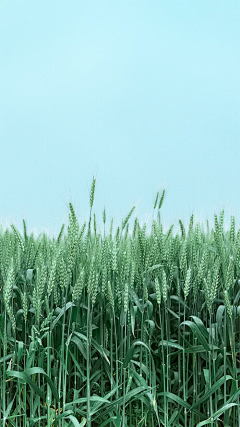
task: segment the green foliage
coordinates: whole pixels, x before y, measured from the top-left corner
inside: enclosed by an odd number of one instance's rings
[[[129,221],[134,211],[134,206],[113,235],[113,219],[108,233],[105,208],[103,212],[104,234],[99,234],[96,215],[92,213],[96,181],[94,177],[90,193],[90,216],[88,229],[85,222],[80,228],[73,206],[69,203],[69,226],[65,235],[63,225],[56,240],[44,234],[37,237],[28,234],[24,220],[23,236],[12,224],[11,229],[0,233],[0,416],[2,426],[30,427],[101,426],[121,427],[148,426],[194,427],[204,425],[240,426],[239,388],[240,370],[240,304],[240,231],[236,229],[235,218],[231,217],[230,231],[224,231],[224,211],[214,217],[214,229],[205,231],[199,223],[195,224],[193,214],[187,230],[180,219],[180,234],[173,235],[173,226],[164,233],[159,211],[162,206],[165,190],[155,198],[151,231],[147,234],[147,224],[141,225],[136,217],[131,234]]]

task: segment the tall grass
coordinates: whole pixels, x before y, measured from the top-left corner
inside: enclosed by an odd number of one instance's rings
[[[90,193],[90,211],[88,224],[79,225],[73,206],[69,204],[69,224],[65,234],[63,225],[57,239],[43,234],[38,237],[28,235],[25,220],[23,224],[23,235],[13,226],[0,234],[0,417],[2,426],[28,427],[33,426],[116,426],[171,426],[198,427],[206,425],[240,427],[239,387],[240,371],[240,230],[235,230],[235,220],[232,216],[229,231],[224,231],[224,210],[215,220],[214,228],[205,232],[199,224],[194,224],[193,214],[188,229],[179,221],[181,232],[173,236],[173,226],[164,234],[160,212],[165,194],[157,194],[154,205],[151,232],[135,218],[133,232],[129,233],[129,219],[134,213],[133,207],[113,236],[112,222],[108,233],[106,227],[106,211],[103,212],[104,235],[99,232],[94,211],[95,178]]]

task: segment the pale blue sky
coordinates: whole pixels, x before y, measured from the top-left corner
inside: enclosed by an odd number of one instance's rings
[[[95,207],[100,220],[105,205],[108,219],[113,216],[118,222],[136,203],[138,216],[144,221],[151,213],[156,191],[166,188],[166,197],[162,210],[163,222],[167,225],[182,219],[187,222],[192,212],[200,219],[210,218],[224,208],[228,217],[234,213],[239,221],[240,194],[240,3],[236,1],[140,1],[22,1],[2,0],[0,7],[0,86],[0,221],[4,224],[11,221],[20,226],[24,217],[30,229],[35,228],[40,231],[43,227],[56,233],[67,218],[69,200],[73,202],[81,223],[88,214],[88,195],[93,174],[97,175]]]

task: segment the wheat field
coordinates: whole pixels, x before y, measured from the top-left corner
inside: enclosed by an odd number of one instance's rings
[[[50,237],[44,232],[37,237],[29,233],[23,219],[23,234],[13,225],[0,233],[0,412],[1,426],[30,427],[70,426],[153,427],[157,426],[174,427],[217,426],[240,427],[239,384],[240,372],[240,230],[236,230],[233,215],[228,229],[224,225],[224,211],[214,217],[214,228],[205,230],[192,216],[186,229],[180,219],[180,233],[173,234],[173,226],[165,233],[161,221],[161,210],[165,192],[156,195],[150,232],[134,216],[134,207],[113,232],[113,220],[107,230],[105,209],[99,227],[93,210],[95,187],[95,177],[91,186],[89,222],[80,225],[71,202],[69,206],[69,224],[62,227],[57,238]],[[133,222],[133,229],[130,233],[129,221]]]

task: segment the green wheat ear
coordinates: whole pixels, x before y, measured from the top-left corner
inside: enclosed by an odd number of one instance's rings
[[[28,239],[27,231],[27,228],[25,220],[23,218],[23,223],[24,233],[24,237],[26,243]]]
[[[232,309],[230,301],[229,294],[227,290],[225,290],[224,293],[224,301],[227,313],[230,318],[232,317]]]
[[[110,282],[111,281],[108,281],[107,288],[107,294],[108,298],[112,311],[113,313],[114,311],[114,299],[112,289]]]
[[[95,177],[93,177],[92,186],[91,185],[90,196],[90,206],[91,210],[94,202],[94,198],[95,192],[96,181]]]
[[[105,225],[106,221],[106,211],[104,207],[103,214],[103,222]]]
[[[7,279],[6,283],[3,289],[3,297],[5,305],[6,311],[10,319],[13,331],[15,334],[16,328],[16,322],[13,310],[11,303],[13,288],[13,287],[15,283],[15,273],[14,269],[13,258],[12,257],[10,264],[8,272]]]
[[[122,224],[122,229],[123,231],[126,226],[136,207],[137,206],[133,206],[128,214],[124,220]]]
[[[161,293],[159,281],[157,277],[155,279],[155,289],[158,306],[159,305],[161,304]]]
[[[190,290],[191,280],[191,268],[189,268],[187,272],[186,278],[184,286],[184,294],[185,300],[189,294]]]
[[[11,227],[18,243],[20,248],[23,253],[24,251],[24,244],[22,238],[20,234],[13,224],[11,224]]]
[[[166,274],[164,270],[162,270],[162,298],[164,303],[166,303],[167,299],[167,283]]]
[[[129,289],[127,281],[125,284],[124,293],[124,304],[123,302],[124,307],[124,311],[125,315],[127,314],[128,310],[129,294]]]
[[[165,189],[163,189],[161,197],[159,203],[158,209],[160,210],[163,204],[163,203],[165,196]]]
[[[72,299],[74,303],[80,299],[84,286],[85,282],[84,283],[85,272],[83,267],[80,273],[73,289]]]
[[[159,194],[159,190],[156,195],[155,201],[154,204],[154,209],[155,211],[158,202]]]

